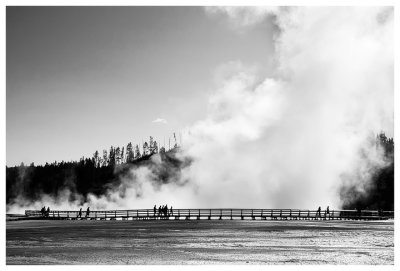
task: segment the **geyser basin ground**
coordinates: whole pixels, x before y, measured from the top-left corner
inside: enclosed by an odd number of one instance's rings
[[[6,221],[6,264],[13,264],[394,264],[394,221],[221,221],[217,220],[165,221]]]

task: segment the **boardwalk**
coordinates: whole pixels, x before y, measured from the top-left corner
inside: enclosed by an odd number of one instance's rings
[[[73,220],[171,220],[189,220],[193,219],[202,220],[231,220],[235,219],[248,220],[384,220],[394,218],[394,211],[381,211],[363,210],[359,211],[353,210],[330,210],[328,214],[326,210],[319,212],[315,210],[283,209],[225,209],[174,209],[172,213],[169,210],[167,214],[156,212],[152,209],[93,211],[87,217],[85,210],[80,217],[78,211],[68,211],[54,210],[43,216],[40,211],[34,210],[26,210],[25,214],[27,218],[36,219],[56,219],[60,220],[64,219]]]

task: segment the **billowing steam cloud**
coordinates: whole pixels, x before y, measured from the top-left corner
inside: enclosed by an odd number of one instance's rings
[[[382,129],[393,133],[393,9],[386,8],[292,8],[257,11],[249,9],[216,8],[211,11],[224,13],[246,26],[262,20],[256,17],[273,13],[280,31],[275,40],[277,68],[276,78],[267,78],[258,85],[253,75],[240,71],[227,78],[223,85],[210,99],[211,107],[209,117],[190,128],[191,133],[186,141],[186,154],[194,158],[195,163],[184,173],[199,187],[194,205],[232,206],[237,207],[312,207],[318,205],[340,206],[337,188],[342,184],[343,173],[355,177],[346,179],[352,182],[368,182],[372,167],[379,167],[383,164],[379,150],[367,141],[370,135]]]
[[[380,150],[368,141],[371,135],[382,130],[393,134],[393,8],[364,7],[352,8],[253,8],[207,8],[206,13],[227,18],[237,27],[250,27],[254,24],[263,23],[266,16],[272,16],[278,30],[275,36],[275,51],[276,73],[273,77],[261,80],[240,62],[224,63],[224,75],[221,79],[220,86],[210,97],[208,117],[187,128],[183,136],[184,145],[179,155],[181,159],[190,158],[192,162],[180,170],[168,183],[160,185],[155,183],[157,168],[162,166],[158,156],[153,156],[153,165],[131,170],[129,175],[121,176],[121,184],[102,197],[89,196],[87,204],[95,208],[150,208],[155,204],[167,203],[177,208],[198,207],[310,208],[329,205],[334,208],[340,207],[338,190],[344,181],[361,184],[369,181],[371,171],[384,165]]]

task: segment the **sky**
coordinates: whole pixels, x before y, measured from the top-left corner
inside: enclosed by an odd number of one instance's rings
[[[78,160],[81,156],[90,157],[97,150],[109,149],[111,145],[121,147],[129,142],[140,144],[152,136],[163,145],[174,132],[178,134],[183,129],[207,115],[209,94],[217,87],[219,74],[224,74],[226,63],[245,63],[262,76],[273,75],[274,25],[268,17],[262,22],[246,28],[235,29],[235,25],[221,17],[200,7],[6,7],[6,166],[35,163],[42,164],[48,162]]]

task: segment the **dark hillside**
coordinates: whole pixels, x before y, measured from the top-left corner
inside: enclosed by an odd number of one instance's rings
[[[373,172],[371,181],[366,184],[361,190],[355,186],[343,186],[340,192],[340,196],[343,203],[342,209],[358,209],[389,210],[394,211],[394,142],[392,138],[387,138],[385,134],[383,132],[377,136],[376,141],[377,146],[383,147],[385,159],[387,163],[386,167],[378,169],[377,171]]]
[[[182,161],[177,158],[177,152],[179,152],[179,148],[175,148],[167,152],[161,152],[142,156],[134,161],[117,164],[109,164],[105,166],[96,166],[93,159],[83,158],[78,162],[64,162],[48,164],[36,166],[32,164],[29,166],[22,165],[13,167],[6,167],[6,200],[7,204],[12,204],[18,197],[28,201],[34,201],[45,194],[53,197],[57,197],[59,193],[66,189],[71,191],[71,197],[75,197],[76,195],[83,196],[83,201],[89,193],[98,196],[105,194],[107,190],[119,185],[122,177],[129,177],[130,171],[133,169],[144,166],[148,167],[156,177],[154,181],[161,184],[171,182],[179,178],[180,169],[190,163],[190,161]],[[76,200],[72,198],[69,200]]]

